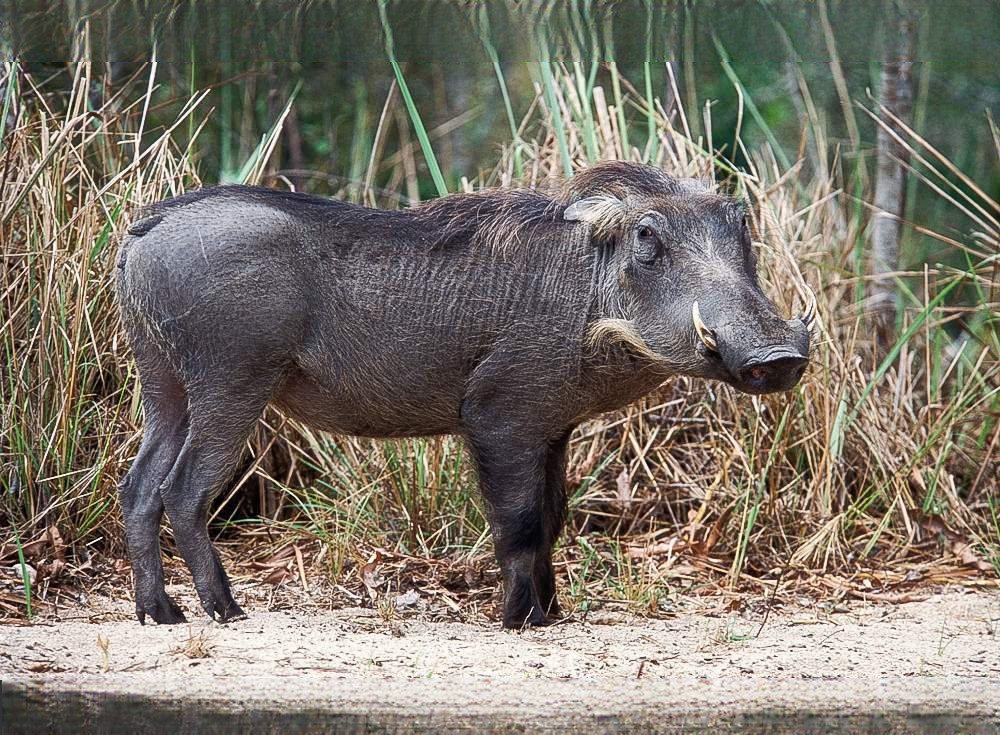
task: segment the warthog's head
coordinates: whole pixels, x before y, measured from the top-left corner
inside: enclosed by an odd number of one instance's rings
[[[742,391],[757,394],[788,390],[798,383],[808,362],[810,329],[815,318],[815,304],[811,301],[802,315],[786,321],[763,292],[757,277],[755,256],[743,206],[731,199],[713,193],[701,182],[674,179],[656,168],[635,164],[609,163],[592,167],[572,180],[567,191],[564,220],[589,222],[599,251],[599,320],[591,325],[591,340],[613,339],[629,343],[632,349],[661,364],[669,372],[726,381]]]

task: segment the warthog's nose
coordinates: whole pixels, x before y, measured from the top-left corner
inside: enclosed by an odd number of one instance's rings
[[[737,372],[737,376],[748,392],[759,393],[768,393],[787,390],[795,386],[801,379],[809,359],[798,352],[785,347],[772,348],[756,351]]]

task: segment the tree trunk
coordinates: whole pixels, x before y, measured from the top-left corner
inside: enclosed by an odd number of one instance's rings
[[[899,270],[901,225],[906,203],[906,175],[907,151],[893,139],[888,130],[879,125],[877,133],[877,167],[874,198],[875,212],[870,233],[871,237],[870,269],[872,275],[871,302],[874,313],[876,338],[880,349],[887,349],[895,339],[897,296],[894,276],[885,275]],[[913,102],[913,52],[915,44],[915,21],[904,0],[894,0],[890,34],[882,70],[881,104],[906,125],[911,125]],[[901,132],[895,123],[886,119],[886,124],[897,133]]]

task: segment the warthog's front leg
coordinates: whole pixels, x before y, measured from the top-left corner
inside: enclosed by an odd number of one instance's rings
[[[566,452],[571,429],[561,437],[550,444],[546,456],[546,486],[544,498],[546,504],[544,516],[546,522],[545,533],[545,543],[546,553],[539,554],[536,558],[536,576],[544,612],[550,619],[560,616],[560,607],[557,599],[555,574],[552,562],[552,549],[560,536],[566,516]]]
[[[555,593],[551,562],[552,533],[559,527],[553,502],[547,496],[547,462],[551,449],[544,437],[533,441],[487,433],[469,437],[470,448],[478,469],[482,491],[486,502],[494,539],[496,556],[505,582],[503,625],[509,628],[543,625],[549,622],[547,614],[553,607]]]

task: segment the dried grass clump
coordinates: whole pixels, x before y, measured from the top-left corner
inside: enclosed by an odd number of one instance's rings
[[[840,161],[818,128],[810,130],[812,164],[783,168],[769,149],[750,151],[751,169],[739,172],[688,134],[683,109],[666,112],[637,95],[615,95],[614,103],[574,71],[548,64],[534,107],[496,169],[478,183],[553,187],[566,170],[596,159],[649,160],[679,176],[721,177],[720,185],[749,198],[760,246],[761,272],[773,300],[790,314],[801,307],[809,284],[819,299],[813,363],[804,382],[789,395],[750,399],[724,386],[678,378],[628,410],[582,425],[571,443],[572,513],[557,559],[569,603],[617,602],[652,613],[667,607],[670,593],[716,589],[891,597],[920,582],[995,580],[1000,563],[1000,360],[997,202],[967,186],[952,188],[949,163],[909,130],[906,140],[943,171],[933,182],[969,217],[969,234],[960,241],[934,232],[933,223],[909,224],[970,254],[965,271],[927,266],[915,291],[905,291],[899,341],[881,354],[870,341],[856,253],[868,215],[842,188]],[[176,142],[176,126],[198,126],[200,96],[190,99],[172,127],[146,129],[151,94],[120,94],[92,112],[85,105],[92,81],[82,64],[68,96],[56,99],[10,65],[5,70],[0,167],[0,398],[0,475],[3,483],[0,567],[22,562],[42,568],[53,526],[63,541],[63,579],[86,582],[86,569],[124,554],[115,487],[137,448],[141,422],[135,372],[119,327],[112,289],[116,243],[137,207],[197,186],[196,129],[182,149]],[[216,505],[217,532],[241,548],[247,577],[322,573],[351,600],[368,599],[377,575],[380,588],[415,583],[446,591],[450,605],[482,603],[483,575],[492,576],[488,536],[470,467],[454,438],[376,442],[317,434],[269,411],[249,443],[253,453]],[[625,143],[623,107],[644,116],[654,134],[640,150]],[[246,181],[263,176],[280,130],[281,117],[243,170]],[[0,590],[0,614],[23,614],[32,597],[6,577]],[[43,602],[59,580],[53,575],[26,586]],[[397,154],[392,180],[404,182],[413,169]],[[292,537],[297,555],[271,564]],[[374,172],[395,154],[383,150],[369,165]]]

